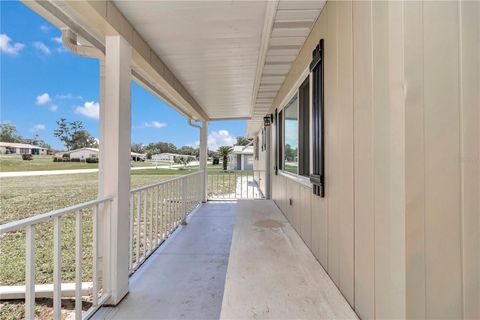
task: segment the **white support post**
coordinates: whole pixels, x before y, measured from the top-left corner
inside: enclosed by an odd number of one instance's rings
[[[207,165],[208,151],[207,135],[208,129],[208,124],[205,120],[202,124],[200,131],[200,170],[203,170],[202,196],[202,202],[207,202],[208,186],[208,169]]]
[[[105,196],[113,196],[110,211],[104,210],[101,214],[107,216],[102,232],[105,236],[104,240],[102,280],[104,289],[111,295],[110,300],[106,303],[116,305],[128,293],[129,265],[128,261],[129,247],[129,235],[130,163],[131,117],[130,94],[131,72],[131,58],[132,50],[127,41],[120,36],[107,36],[106,41],[104,97],[105,102],[100,113],[101,137],[100,149],[101,159],[101,172],[99,185],[102,189],[100,193]]]

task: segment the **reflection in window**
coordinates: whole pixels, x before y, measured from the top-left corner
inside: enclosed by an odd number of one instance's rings
[[[298,174],[298,131],[299,133],[298,124],[298,98],[296,95],[289,104],[285,107],[284,118],[284,128],[285,132],[284,139],[284,170],[291,173]]]

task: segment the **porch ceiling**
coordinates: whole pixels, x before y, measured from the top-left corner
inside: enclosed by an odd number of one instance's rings
[[[260,1],[146,1],[140,2],[114,0],[115,4],[125,17],[171,70],[211,119],[245,118],[259,121],[269,109],[289,70],[320,12],[326,1],[291,1],[281,0],[276,2]]]

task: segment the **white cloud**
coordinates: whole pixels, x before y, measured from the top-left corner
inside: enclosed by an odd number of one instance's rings
[[[150,121],[152,122],[147,122],[143,123],[143,127],[148,128],[164,128],[166,125],[166,123],[164,123],[157,121]]]
[[[33,43],[34,48],[35,48],[39,51],[46,55],[52,54],[51,53],[50,48],[42,42],[41,42],[38,41]]]
[[[54,37],[52,38],[51,39],[51,40],[59,44],[63,44],[62,39],[61,37]]]
[[[52,101],[48,93],[44,93],[36,97],[36,104],[40,105],[44,105]]]
[[[43,124],[37,124],[33,126],[30,130],[32,132],[37,132],[43,130],[45,130],[45,125]]]
[[[40,28],[41,31],[47,33],[50,29],[50,27],[46,25],[41,25]]]
[[[54,104],[50,104],[49,108],[52,112],[57,111],[58,107],[58,106]]]
[[[20,43],[14,43],[13,45],[10,43],[11,39],[5,34],[0,34],[0,51],[11,55],[17,55],[25,46],[24,44]]]
[[[220,130],[218,131],[213,131],[209,134],[207,139],[208,143],[208,149],[214,151],[216,151],[219,147],[224,146],[233,146],[236,142],[236,138],[231,135],[228,130]],[[199,141],[196,141],[195,145],[199,147]]]
[[[77,113],[93,119],[99,119],[99,103],[97,102],[92,101],[90,102],[85,102],[83,106],[79,106],[75,109],[75,113]]]

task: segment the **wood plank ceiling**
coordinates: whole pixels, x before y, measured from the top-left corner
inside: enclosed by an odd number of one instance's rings
[[[259,130],[263,123],[263,118],[269,110],[291,67],[293,62],[297,56],[321,11],[326,1],[308,1],[280,0],[277,9],[273,25],[269,39],[269,44],[266,56],[257,96],[252,111],[252,118],[248,123],[247,134],[251,136]]]
[[[272,5],[265,1],[127,1],[114,0],[116,6],[161,58],[205,111],[211,120],[240,118],[249,119],[249,127],[259,127],[261,120],[270,107],[288,72],[326,1],[305,1],[283,0],[278,1],[276,10],[269,12],[268,7]],[[265,23],[271,21],[271,29],[265,29]],[[267,48],[262,57],[262,46]]]

